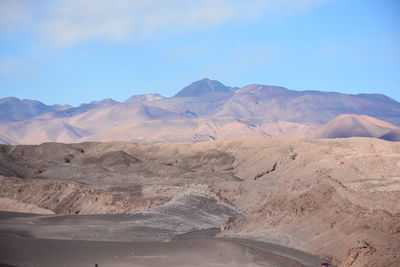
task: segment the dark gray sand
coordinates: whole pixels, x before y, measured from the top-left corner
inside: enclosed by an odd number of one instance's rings
[[[0,212],[0,263],[15,266],[42,266],[46,267],[63,266],[93,266],[97,263],[99,267],[111,266],[115,267],[130,266],[249,266],[318,266],[322,260],[318,258],[303,252],[279,246],[245,239],[235,239],[213,238],[219,232],[218,228],[189,231],[184,231],[180,228],[172,229],[155,228],[155,224],[146,225],[147,221],[145,214],[125,215],[75,215],[69,216],[22,214],[16,213]]]
[[[100,267],[115,266],[113,267],[132,266],[284,266],[275,263],[266,256],[250,248],[233,243],[217,239],[189,239],[167,242],[114,242],[92,241],[62,240],[51,240],[27,238],[0,238],[0,257],[4,263],[8,263],[19,266],[95,266],[96,262]]]

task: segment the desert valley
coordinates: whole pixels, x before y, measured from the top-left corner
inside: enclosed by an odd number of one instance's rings
[[[135,96],[122,103],[109,99],[73,107],[62,105],[49,106],[37,101],[8,98],[0,100],[0,208],[0,266],[153,266],[319,266],[324,262],[337,266],[400,266],[400,142],[400,103],[383,95],[373,94],[353,95],[312,91],[295,91],[275,86],[251,85],[240,88],[228,87],[217,81],[203,79],[184,88],[173,97],[168,98],[153,94]]]

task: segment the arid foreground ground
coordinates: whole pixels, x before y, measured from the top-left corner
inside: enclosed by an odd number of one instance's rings
[[[70,144],[48,143],[36,146],[0,146],[0,262],[17,266],[93,266],[97,262],[100,266],[210,266],[318,266],[320,260],[325,259],[338,266],[400,266],[400,143],[364,138],[320,140],[262,138],[242,141],[219,141],[191,144],[80,143]]]

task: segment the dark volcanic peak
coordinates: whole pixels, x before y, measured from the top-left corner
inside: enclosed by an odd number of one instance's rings
[[[228,93],[232,91],[232,88],[226,86],[220,82],[215,80],[211,80],[207,78],[203,79],[195,82],[184,88],[173,97],[194,97],[201,96],[208,93]]]

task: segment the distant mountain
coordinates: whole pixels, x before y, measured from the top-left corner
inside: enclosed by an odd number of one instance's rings
[[[161,100],[149,101],[144,102],[146,105],[161,108],[169,111],[170,112],[177,113],[188,118],[196,118],[207,117],[214,113],[217,109],[221,107],[234,93],[210,93],[195,97],[179,97],[165,98]]]
[[[389,141],[400,141],[400,129],[398,128],[399,129],[395,129],[391,130],[385,134],[379,137],[381,139]]]
[[[49,106],[55,111],[62,111],[67,110],[73,108],[73,106],[69,105],[64,105],[57,104]]]
[[[399,128],[389,123],[368,116],[362,115],[346,114],[339,116],[325,125],[321,127],[317,136],[321,138],[337,138],[360,137],[374,137],[378,138],[394,130],[398,130]]]
[[[137,95],[133,96],[125,101],[124,103],[145,103],[154,101],[158,100],[162,100],[166,99],[166,98],[159,94],[146,94],[142,95]]]
[[[228,87],[224,85],[218,81],[214,80],[211,80],[207,78],[204,78],[204,79],[194,82],[188,86],[185,87],[174,96],[175,97],[196,97],[201,96],[212,93],[229,93],[231,92],[235,89],[231,87]]]
[[[65,105],[57,105],[47,106],[37,101],[8,98],[0,99],[0,143],[17,144],[31,144],[49,141],[66,142],[93,141],[176,142],[195,142],[224,139],[239,139],[268,136],[317,138],[374,137],[394,141],[399,140],[400,112],[400,103],[383,95],[375,94],[365,94],[353,95],[330,92],[308,91],[294,91],[283,87],[253,84],[240,88],[228,87],[217,81],[205,79],[189,84],[173,97],[164,97],[158,94],[135,95],[121,103],[111,99],[96,101],[76,107]]]
[[[28,120],[10,123],[0,124],[0,132],[6,142],[2,143],[21,144],[32,144],[48,142],[59,142],[70,143],[89,135],[92,133],[69,124],[61,120],[43,120],[31,119],[33,120]]]
[[[180,114],[155,106],[148,105],[141,96],[136,96],[122,103],[116,105],[104,107],[99,109],[92,109],[88,111],[66,119],[67,122],[78,127],[95,133],[96,132],[105,130],[125,124],[138,123],[151,120],[164,120],[185,119],[186,117]]]
[[[182,120],[158,120],[144,121],[136,123],[125,124],[105,130],[91,136],[86,137],[81,141],[116,141],[114,140],[133,142],[198,142],[214,140],[244,139],[271,136],[259,128],[237,120],[222,120],[214,119],[206,120],[186,119]]]
[[[46,105],[41,102],[33,100],[21,100],[17,98],[13,97],[8,97],[6,98],[0,99],[0,123],[4,123],[11,122],[21,121],[34,118],[40,116],[41,119],[47,119],[65,117],[70,117],[79,114],[83,113],[92,109],[102,108],[115,105],[120,103],[116,101],[111,99],[106,99],[99,101],[94,101],[90,103],[86,104],[82,104],[78,107],[73,107],[69,105]]]
[[[282,120],[303,123],[316,123],[320,124],[325,123],[342,114],[353,114],[366,115],[390,122],[400,126],[400,103],[383,95],[371,94],[353,95],[337,93],[313,91],[294,91],[282,87],[259,85],[249,85],[237,91],[214,115],[214,117],[236,117],[240,118],[253,117],[257,117],[271,120]]]
[[[93,101],[89,103],[84,103],[77,107],[72,107],[68,105],[61,106],[59,105],[53,105],[53,112],[48,113],[40,117],[43,119],[57,118],[66,117],[71,117],[88,111],[94,109],[103,108],[116,105],[120,103],[112,99],[108,98],[100,101]]]
[[[48,112],[53,111],[52,107],[46,105],[38,101],[30,100],[21,100],[17,98],[13,97],[8,97],[6,98],[0,99],[0,123],[19,121],[29,119],[41,114]]]

